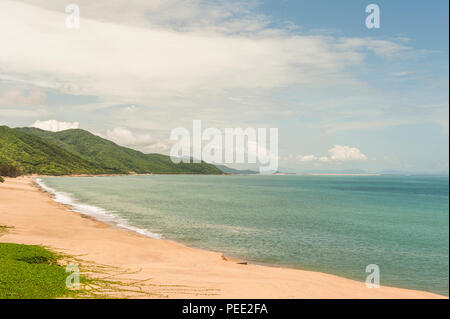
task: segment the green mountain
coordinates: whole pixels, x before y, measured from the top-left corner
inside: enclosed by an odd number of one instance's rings
[[[74,173],[85,174],[96,174],[104,171],[101,167],[75,154],[69,152],[38,137],[26,134],[26,133],[3,126],[0,126],[0,166],[7,166],[19,168],[23,173],[32,173],[58,175]]]
[[[259,174],[257,171],[249,170],[248,169],[244,170],[235,169],[228,167],[224,165],[216,165],[217,169],[218,168],[225,173],[230,174],[243,174],[247,175],[252,174]]]
[[[172,162],[169,156],[158,154],[147,154],[124,147],[80,129],[75,129],[58,132],[45,131],[35,128],[19,128],[13,129],[4,126],[0,128],[0,165],[10,165],[18,167],[25,173],[33,173],[54,175],[73,174],[126,174],[131,172],[140,173],[171,174],[222,174],[224,173],[213,165],[205,163],[182,163],[176,164]]]

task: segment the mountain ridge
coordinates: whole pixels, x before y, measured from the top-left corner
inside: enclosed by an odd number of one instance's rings
[[[95,135],[87,131],[79,129],[73,129],[57,132],[46,131],[36,128],[25,127],[21,128],[10,128],[6,126],[0,126],[0,165],[18,167],[24,174],[35,173],[45,175],[60,175],[87,174],[91,175],[108,174],[127,174],[132,173],[145,174],[149,173],[156,174],[212,174],[219,175],[225,173],[213,165],[206,163],[182,163],[176,164],[172,162],[169,156],[158,154],[145,154],[139,151],[124,147]]]

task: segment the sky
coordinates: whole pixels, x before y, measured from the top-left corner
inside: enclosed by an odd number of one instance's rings
[[[419,173],[448,173],[449,119],[448,0],[425,1],[301,0],[261,1],[151,0],[117,0],[101,1],[79,0],[1,0],[0,7],[0,125],[17,126],[34,126],[54,131],[72,128],[82,128],[126,146],[146,152],[169,153],[174,142],[170,140],[170,132],[179,126],[192,130],[193,120],[201,120],[203,128],[279,128],[279,170],[293,171],[362,169],[371,172],[390,170]],[[380,28],[367,28],[365,7],[373,3],[380,7]],[[80,28],[67,28],[66,4],[75,3],[80,8]]]

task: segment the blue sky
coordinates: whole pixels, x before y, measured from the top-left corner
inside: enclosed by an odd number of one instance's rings
[[[205,127],[279,127],[280,169],[293,171],[359,169],[374,171],[389,169],[420,173],[448,171],[448,1],[330,1],[205,1],[155,0],[73,1],[80,7],[81,29],[67,29],[65,5],[56,0],[4,0],[0,5],[0,28],[4,41],[0,55],[0,123],[12,126],[27,126],[39,121],[51,129],[76,126],[99,134],[120,144],[148,152],[168,153],[171,146],[170,131],[177,127],[191,128],[193,119],[201,119]],[[378,4],[381,12],[381,29],[367,29],[365,8],[368,3]]]
[[[318,0],[314,1],[298,0],[270,0],[262,2],[259,11],[272,17],[275,24],[281,25],[287,21],[292,21],[306,31],[313,30],[328,29],[332,32],[344,35],[361,36],[373,36],[372,32],[381,37],[405,37],[413,39],[416,44],[430,50],[439,50],[448,51],[448,15],[449,5],[448,1],[421,1],[417,0],[405,1],[382,0],[376,1],[352,0],[340,1]],[[368,30],[362,22],[366,5],[371,3],[378,4],[381,10],[382,22],[380,29]]]

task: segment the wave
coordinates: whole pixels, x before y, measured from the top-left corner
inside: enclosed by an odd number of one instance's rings
[[[34,181],[43,191],[48,193],[52,196],[54,201],[65,205],[69,206],[69,210],[85,215],[93,217],[97,220],[125,229],[138,233],[142,235],[157,239],[161,239],[164,237],[162,235],[150,232],[148,230],[136,227],[128,224],[126,220],[100,207],[88,204],[80,203],[68,193],[56,191],[56,190],[48,186],[39,178],[35,178]]]

